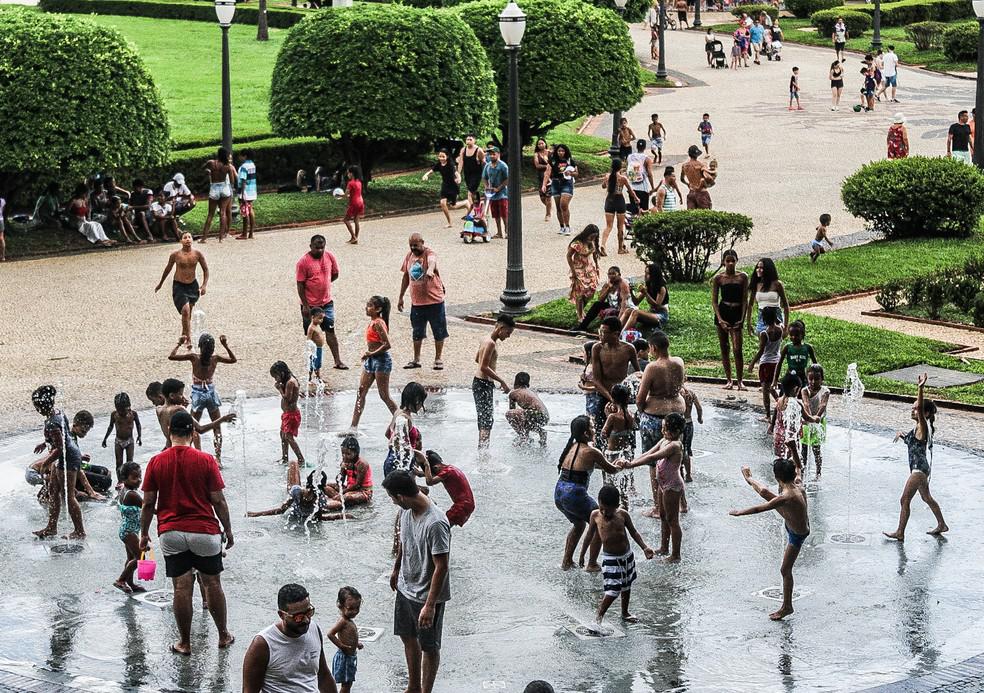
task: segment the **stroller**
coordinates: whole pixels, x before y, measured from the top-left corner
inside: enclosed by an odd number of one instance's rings
[[[710,43],[710,48],[712,55],[712,68],[726,68],[727,64],[727,58],[721,41],[716,40]]]
[[[484,243],[488,243],[490,239],[490,230],[486,221],[486,216],[488,212],[491,199],[489,195],[484,195],[477,205],[466,215],[463,229],[460,235],[464,243],[475,243],[480,237]]]

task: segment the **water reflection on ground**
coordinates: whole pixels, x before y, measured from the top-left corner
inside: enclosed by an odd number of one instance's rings
[[[583,409],[583,399],[569,395],[545,396],[552,418],[548,448],[517,448],[499,410],[489,460],[477,457],[474,410],[470,392],[453,391],[428,398],[426,414],[418,421],[425,443],[469,475],[479,505],[469,524],[453,533],[452,599],[447,612],[439,692],[520,691],[531,678],[550,679],[559,690],[610,693],[674,690],[846,690],[924,673],[953,660],[947,654],[981,615],[982,540],[975,527],[983,485],[978,457],[937,448],[932,486],[953,530],[940,542],[921,533],[933,525],[931,513],[916,498],[906,546],[881,541],[880,531],[896,525],[899,492],[907,474],[904,449],[887,434],[855,433],[849,495],[846,430],[831,427],[821,486],[809,494],[813,532],[798,562],[796,614],[786,623],[771,623],[766,616],[777,604],[759,592],[779,584],[778,563],[785,539],[778,517],[730,518],[727,510],[752,504],[756,498],[740,478],[738,468],[747,463],[761,480],[771,475],[770,443],[752,411],[709,410],[696,436],[695,482],[687,488],[691,511],[683,517],[683,562],[673,566],[640,558],[632,601],[639,625],[612,622],[626,637],[581,639],[566,626],[590,619],[600,595],[600,577],[557,570],[567,523],[552,503],[557,458],[566,438],[566,422]],[[0,444],[0,585],[0,666],[99,689],[238,691],[243,655],[251,636],[275,618],[275,593],[282,583],[295,580],[309,587],[323,628],[333,623],[336,589],[350,583],[365,596],[358,624],[384,631],[361,652],[357,689],[384,692],[404,690],[402,647],[392,633],[392,594],[381,576],[389,573],[393,509],[380,487],[386,416],[378,401],[371,401],[363,421],[362,452],[375,469],[376,503],[348,523],[329,523],[306,533],[284,529],[280,518],[243,519],[246,496],[251,510],[275,507],[285,499],[284,469],[279,463],[279,412],[276,399],[246,405],[246,464],[237,428],[227,434],[225,475],[237,538],[223,576],[236,643],[228,653],[217,650],[213,624],[203,612],[192,627],[196,654],[189,661],[166,652],[175,632],[169,610],[128,598],[111,587],[123,560],[115,506],[89,504],[85,509],[89,538],[81,554],[59,554],[29,536],[45,519],[22,475],[39,435],[12,436]],[[326,431],[345,426],[354,397],[345,393],[327,397],[323,411]],[[641,503],[632,508],[637,524],[650,543],[658,542],[658,525],[640,516]],[[141,463],[162,445],[147,416]],[[89,439],[82,446],[99,465],[109,461],[112,451]],[[308,458],[317,459],[318,433],[301,434]],[[849,531],[865,538],[856,545],[835,544],[829,538]],[[636,485],[648,499],[646,478],[637,470]],[[439,505],[449,506],[443,489],[433,490]]]

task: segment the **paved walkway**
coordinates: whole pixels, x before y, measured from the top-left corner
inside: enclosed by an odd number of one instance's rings
[[[783,62],[731,72],[706,68],[701,34],[693,32],[667,32],[669,68],[696,77],[707,86],[654,91],[628,114],[632,128],[642,134],[652,112],[659,112],[669,131],[665,155],[678,161],[697,139],[696,126],[702,112],[709,111],[717,132],[711,149],[721,164],[720,183],[712,190],[716,207],[750,214],[756,222],[752,238],[739,250],[745,256],[771,252],[808,241],[818,215],[825,210],[834,214],[833,235],[856,234],[861,225],[839,208],[839,181],[864,162],[883,156],[889,111],[866,114],[828,111],[825,77],[830,51],[790,46]],[[170,249],[140,248],[10,263],[3,267],[0,297],[0,418],[6,431],[38,424],[30,405],[30,391],[43,382],[61,383],[63,404],[71,411],[85,407],[97,414],[110,412],[114,392],[127,391],[137,405],[148,382],[174,376],[189,379],[186,366],[165,361],[180,329],[167,289],[152,293]],[[396,298],[400,282],[399,268],[409,233],[419,230],[439,255],[450,307],[494,301],[504,286],[506,243],[464,246],[436,212],[368,221],[363,226],[364,244],[354,247],[342,243],[347,234],[339,223],[316,229],[262,233],[253,243],[209,243],[205,248],[213,274],[208,293],[201,303],[210,332],[227,334],[241,363],[218,370],[218,389],[229,399],[239,387],[254,395],[273,394],[268,365],[280,358],[299,368],[303,351],[292,266],[305,250],[310,233],[325,232],[340,261],[343,273],[336,287],[339,333],[346,362],[355,366],[362,349],[365,298],[377,293]],[[942,152],[946,128],[958,108],[972,103],[973,83],[904,69],[900,94],[909,121],[914,153]],[[535,195],[523,198],[527,287],[533,292],[556,291],[566,285],[565,240],[543,218],[543,209]],[[575,375],[565,359],[577,343],[568,339],[524,334],[514,336],[502,349],[502,370],[530,369],[537,387],[571,388]],[[432,385],[468,385],[476,347],[486,327],[452,323],[444,372],[396,370],[392,381],[395,388],[413,378]],[[602,222],[603,190],[596,185],[579,187],[572,207],[572,226]],[[791,65],[800,65],[807,112],[786,112],[786,83]],[[407,317],[393,313],[394,359],[399,366],[409,360],[409,327]],[[359,370],[328,373],[331,388],[354,388]],[[643,265],[633,256],[612,256],[626,274],[640,277]],[[632,29],[639,55],[648,61],[648,34],[637,24]],[[434,352],[425,344],[425,365]]]

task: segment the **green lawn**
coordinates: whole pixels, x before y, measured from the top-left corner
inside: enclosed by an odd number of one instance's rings
[[[984,251],[984,238],[976,236],[971,239],[947,242],[927,240],[879,242],[826,254],[816,266],[811,266],[807,257],[778,261],[777,265],[792,302],[803,302],[877,287],[889,279],[925,274],[930,267],[927,261],[931,257],[933,268],[960,266],[966,257]],[[942,353],[948,345],[891,331],[793,311],[807,326],[807,341],[814,345],[831,385],[842,385],[848,363],[856,362],[870,390],[914,395],[914,388],[908,384],[872,377],[877,372],[922,363],[968,371],[984,373],[984,362],[971,360],[969,365]],[[723,376],[708,285],[673,284],[669,286],[671,297],[671,318],[668,329],[673,345],[673,353],[684,358],[690,372],[697,375]],[[539,306],[522,318],[521,322],[569,328],[576,322],[575,308],[565,299],[558,299]],[[984,405],[984,383],[971,386],[946,390],[944,397]],[[746,334],[745,353],[749,360],[758,346]]]
[[[976,71],[976,62],[952,62],[947,60],[940,49],[925,51],[919,51],[905,33],[904,27],[883,27],[881,31],[883,46],[891,45],[895,46],[895,52],[903,63],[911,65],[923,65],[930,69],[941,71]],[[818,34],[816,30],[810,31],[800,30],[804,28],[813,29],[809,19],[787,18],[783,17],[780,22],[783,30],[783,36],[786,41],[816,46],[830,47],[833,57],[833,49],[830,36]],[[870,49],[872,35],[868,30],[862,37],[849,39],[846,46],[850,50],[866,52]],[[848,87],[853,84],[850,70],[846,72],[846,83]],[[860,86],[860,76],[855,71],[856,81]],[[962,23],[968,20],[961,20],[955,23]],[[849,60],[848,65],[854,62]]]
[[[120,31],[138,50],[163,96],[169,116],[172,137],[178,149],[216,142],[221,139],[221,32],[215,23],[135,17],[89,15],[88,20]],[[229,31],[231,63],[232,115],[234,132],[238,142],[270,135],[272,129],[268,121],[269,87],[277,54],[287,30],[270,28],[270,41],[260,42],[255,40],[256,27],[233,24]]]

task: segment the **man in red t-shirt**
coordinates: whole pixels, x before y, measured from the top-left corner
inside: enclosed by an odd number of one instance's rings
[[[297,291],[301,304],[301,311],[303,328],[306,336],[310,323],[310,312],[312,308],[321,308],[324,312],[324,321],[320,324],[325,333],[325,339],[335,362],[334,369],[345,370],[349,368],[340,360],[339,344],[335,333],[335,315],[332,294],[332,283],[339,277],[339,266],[336,256],[331,252],[326,250],[326,238],[319,234],[311,237],[309,252],[302,256],[296,264],[296,281]]]
[[[426,246],[423,237],[418,233],[413,233],[409,239],[410,252],[405,256],[401,269],[403,276],[397,308],[401,313],[404,308],[404,295],[409,287],[411,302],[410,320],[412,328],[413,350],[413,359],[403,367],[407,369],[421,368],[420,357],[422,342],[426,334],[426,326],[430,324],[435,344],[435,353],[434,370],[442,370],[444,366],[442,359],[443,345],[448,336],[445,306],[445,288],[438,270],[436,254]]]
[[[224,483],[216,461],[212,456],[191,447],[194,430],[194,420],[186,410],[175,412],[170,421],[171,447],[151,458],[144,472],[143,488],[144,496],[141,518],[140,548],[145,551],[150,543],[149,533],[151,521],[157,513],[160,548],[165,560],[166,574],[174,583],[173,610],[180,637],[179,642],[171,646],[172,651],[184,655],[191,655],[190,634],[193,613],[192,602],[196,570],[202,584],[210,611],[219,633],[219,648],[226,648],[234,642],[234,636],[227,630],[226,603],[221,584],[223,530],[227,550],[234,544],[228,507],[223,494]]]
[[[462,527],[468,520],[475,509],[475,504],[473,494],[467,478],[461,470],[451,465],[445,463],[438,453],[428,450],[425,454],[419,451],[414,452],[416,457],[423,470],[427,485],[443,484],[452,501],[452,506],[445,513],[450,525]]]

